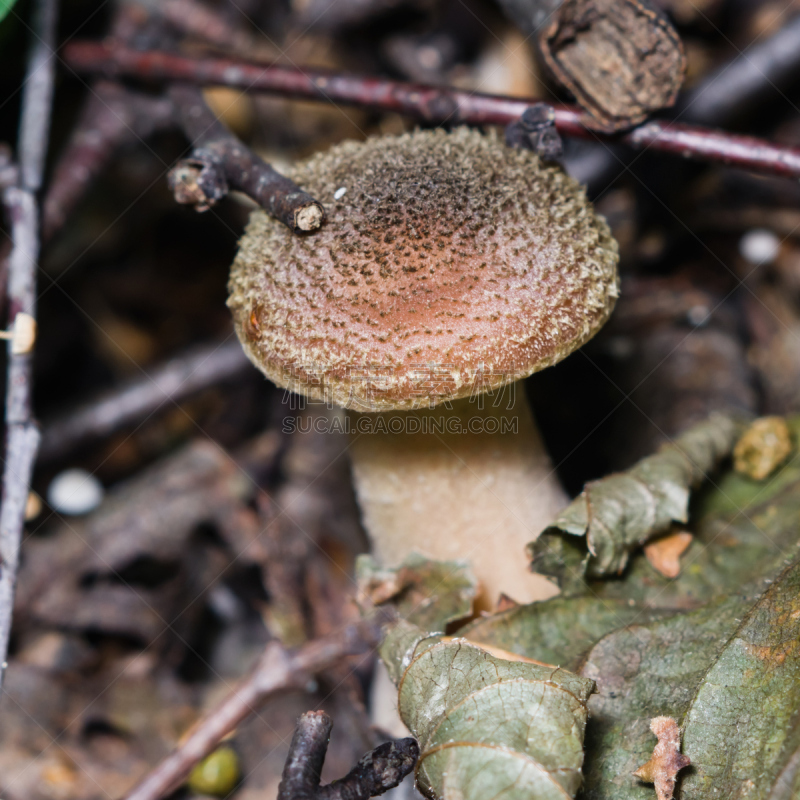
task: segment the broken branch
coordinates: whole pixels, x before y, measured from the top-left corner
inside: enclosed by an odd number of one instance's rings
[[[363,756],[347,776],[324,786],[319,786],[321,772],[333,723],[330,717],[323,711],[304,713],[298,722],[290,747],[278,793],[277,800],[364,800],[381,794],[398,785],[414,767],[419,754],[418,745],[413,738],[385,742]]]
[[[240,190],[251,197],[273,216],[293,230],[306,232],[318,229],[324,220],[323,206],[289,179],[281,175],[241,142],[218,120],[205,103],[200,89],[187,84],[177,84],[169,88],[169,95],[176,106],[186,135],[195,147],[189,157],[179,162],[170,172],[169,181],[178,202],[195,205],[198,211],[205,211],[227,194],[229,188]]]

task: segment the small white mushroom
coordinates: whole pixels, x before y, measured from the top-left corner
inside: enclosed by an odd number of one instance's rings
[[[75,468],[64,471],[57,475],[51,482],[47,491],[47,499],[50,506],[59,513],[72,516],[87,514],[99,506],[103,498],[104,490],[97,478],[84,470]]]
[[[0,331],[0,339],[10,340],[11,346],[11,353],[14,355],[25,355],[31,351],[35,342],[37,329],[37,324],[35,318],[23,312],[19,312],[15,317],[14,322],[10,330],[6,331]]]
[[[761,228],[755,228],[745,233],[741,238],[739,244],[739,250],[742,257],[750,263],[754,265],[767,264],[771,263],[777,258],[781,242],[777,235],[772,230]]]

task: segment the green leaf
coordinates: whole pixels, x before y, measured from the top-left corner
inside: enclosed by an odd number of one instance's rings
[[[17,0],[0,0],[0,23],[6,17],[15,4]]]
[[[704,675],[684,720],[684,750],[696,767],[683,781],[681,797],[690,800],[719,796],[731,799],[768,797],[783,784],[787,767],[796,773],[800,750],[800,564],[796,563],[783,572],[748,614],[726,646]]]
[[[653,800],[653,789],[638,782],[631,774],[649,759],[653,749],[653,742],[649,727],[651,717],[672,716],[680,723],[702,675],[734,630],[741,605],[737,600],[726,600],[702,609],[648,624],[626,627],[605,636],[592,649],[580,671],[598,681],[598,696],[590,702],[591,723],[587,735],[584,799],[617,798],[621,800]]]
[[[356,574],[361,602],[366,601],[372,605],[392,604],[397,610],[399,617],[428,631],[444,631],[448,623],[470,616],[478,584],[467,563],[457,562],[442,562],[428,559],[413,552],[396,568],[379,567],[369,554],[359,556],[356,563]]]
[[[429,636],[420,629],[402,621],[389,632],[380,652],[399,688],[398,706],[402,719],[418,739],[421,751],[417,779],[424,791],[444,800],[563,800],[573,796],[580,786],[583,755],[583,735],[587,717],[586,702],[594,683],[557,667],[500,658],[465,640]]]
[[[691,758],[693,769],[678,779],[681,800],[709,800],[717,797],[774,800],[797,779],[800,714],[800,561],[785,569],[760,598],[738,595],[718,600],[700,609],[643,625],[634,625],[606,635],[592,649],[579,672],[597,683],[597,693],[588,701],[592,721],[587,731],[586,778],[582,797],[593,800],[652,800],[652,788],[639,783],[630,774],[650,757],[653,742],[648,729],[652,716],[674,716],[683,726],[683,752]]]
[[[690,526],[695,538],[681,558],[681,573],[677,579],[669,579],[657,573],[641,553],[634,555],[623,579],[590,581],[586,588],[594,596],[622,600],[648,607],[682,609],[695,608],[716,597],[738,591],[760,592],[763,587],[762,581],[776,576],[784,566],[786,558],[793,558],[798,546],[798,520],[800,516],[800,454],[795,454],[794,459],[765,483],[757,484],[740,477],[731,470],[719,478],[699,496],[693,515],[698,520]]]
[[[682,558],[682,574],[673,581],[655,572],[641,553],[634,554],[622,579],[580,580],[585,595],[554,598],[477,620],[459,632],[470,639],[571,668],[597,682],[598,692],[588,700],[590,716],[586,734],[585,785],[579,796],[590,800],[654,800],[654,790],[630,774],[650,759],[654,747],[649,722],[655,716],[673,716],[684,726],[684,751],[695,765],[679,775],[677,796],[683,800],[710,800],[721,797],[789,800],[800,795],[800,567],[785,565],[800,555],[800,454],[765,482],[756,482],[727,471],[697,497],[692,509],[694,541]]]
[[[572,669],[580,657],[602,636],[628,624],[647,621],[655,616],[671,613],[643,608],[640,604],[620,599],[605,599],[594,596],[558,597],[545,601],[519,606],[504,612],[481,618],[459,630],[459,635],[474,642],[498,647],[519,655]]]
[[[609,476],[586,486],[583,492],[529,548],[535,570],[558,578],[561,584],[585,573],[589,578],[621,574],[628,562],[629,554],[655,535],[666,531],[675,522],[688,521],[690,489],[700,483],[732,450],[742,426],[730,416],[716,413],[706,421],[691,428],[654,455],[643,459],[626,472]],[[585,537],[585,541],[575,543],[570,537]]]

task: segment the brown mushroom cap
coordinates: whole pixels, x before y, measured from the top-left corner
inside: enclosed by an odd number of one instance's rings
[[[253,212],[231,272],[229,303],[240,340],[252,361],[278,385],[360,411],[407,409],[494,389],[556,363],[589,339],[606,321],[618,295],[617,246],[605,221],[592,210],[582,186],[554,166],[546,166],[530,151],[510,149],[496,136],[461,127],[450,134],[440,130],[343,143],[296,166],[288,175],[325,205],[329,221],[317,233],[299,237],[261,210]]]

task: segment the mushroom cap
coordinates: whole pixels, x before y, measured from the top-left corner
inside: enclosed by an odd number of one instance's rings
[[[327,223],[314,234],[297,235],[259,209],[253,212],[232,268],[229,301],[238,335],[251,361],[279,386],[361,412],[418,408],[495,389],[557,362],[587,341],[606,322],[618,295],[617,246],[604,219],[595,213],[582,186],[557,167],[544,165],[533,152],[509,148],[496,136],[461,127],[450,133],[437,130],[342,143],[295,166],[287,175],[326,206]]]

